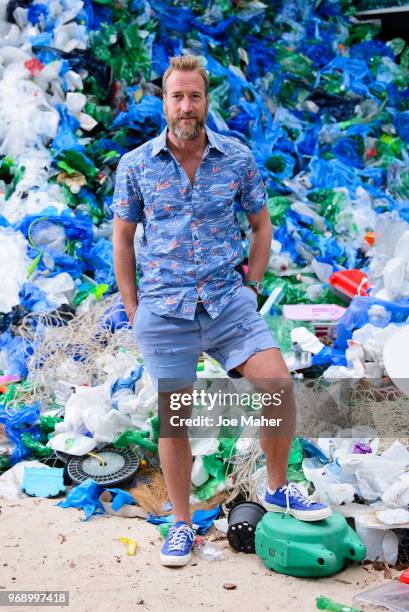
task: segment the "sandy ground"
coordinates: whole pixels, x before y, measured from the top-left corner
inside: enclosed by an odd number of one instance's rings
[[[68,590],[70,594],[70,606],[45,608],[84,612],[173,611],[191,612],[210,609],[229,612],[281,610],[303,612],[315,609],[315,598],[319,593],[351,606],[353,595],[385,581],[383,572],[375,571],[372,567],[352,566],[335,576],[319,579],[300,579],[277,574],[265,568],[255,555],[247,555],[231,550],[226,540],[217,543],[225,550],[225,560],[216,562],[210,562],[194,557],[190,566],[172,570],[161,566],[158,559],[161,541],[157,528],[138,518],[130,519],[105,515],[92,517],[88,522],[82,522],[83,512],[76,509],[64,509],[57,506],[55,500],[26,497],[10,503],[0,498],[0,540],[1,544],[0,571],[0,590]],[[130,537],[138,542],[139,547],[134,557],[128,557],[126,547],[118,540],[119,536]],[[11,607],[12,611],[35,610],[40,607]],[[236,584],[235,590],[224,590],[224,583]]]

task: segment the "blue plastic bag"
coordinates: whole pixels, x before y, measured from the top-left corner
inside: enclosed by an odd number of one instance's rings
[[[100,500],[100,497],[105,488],[91,479],[87,479],[87,480],[73,487],[68,493],[65,500],[61,501],[57,505],[63,508],[67,508],[72,507],[84,510],[85,516],[83,520],[88,520],[91,516],[105,513],[105,510]]]

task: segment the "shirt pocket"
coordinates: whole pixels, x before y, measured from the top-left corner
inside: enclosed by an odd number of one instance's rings
[[[148,203],[145,212],[147,223],[155,223],[162,220],[171,219],[180,214],[184,211],[186,193],[186,188],[171,163],[166,165],[162,169],[159,175],[156,175],[156,179],[150,181],[150,185],[148,197]]]
[[[209,220],[223,219],[225,223],[233,219],[235,199],[240,185],[240,181],[238,176],[232,171],[227,169],[218,174],[208,177],[203,186],[202,193],[203,199],[205,203],[204,212]]]

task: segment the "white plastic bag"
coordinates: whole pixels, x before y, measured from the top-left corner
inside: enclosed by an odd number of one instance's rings
[[[10,228],[6,228],[0,227],[0,259],[3,272],[0,287],[0,312],[7,313],[15,306],[20,303],[19,293],[23,283],[27,280],[27,272],[31,261],[26,253],[28,244],[24,237],[21,233]]]
[[[362,522],[360,517],[358,515],[355,519],[355,526],[357,535],[362,539],[366,547],[366,559],[373,561],[384,561],[392,566],[396,564],[398,555],[398,539],[395,533],[390,530],[383,530],[366,527]]]

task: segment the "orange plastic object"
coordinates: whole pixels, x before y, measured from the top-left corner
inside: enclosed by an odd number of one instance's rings
[[[375,243],[375,236],[374,232],[367,232],[365,235],[365,241],[366,241],[368,245],[373,246]]]
[[[366,276],[362,271],[355,269],[339,271],[332,274],[329,278],[329,282],[333,289],[339,296],[348,300],[352,299],[357,296],[366,296],[368,288],[368,280]]]
[[[409,569],[407,569],[400,575],[399,580],[401,582],[407,584],[409,584]]]

